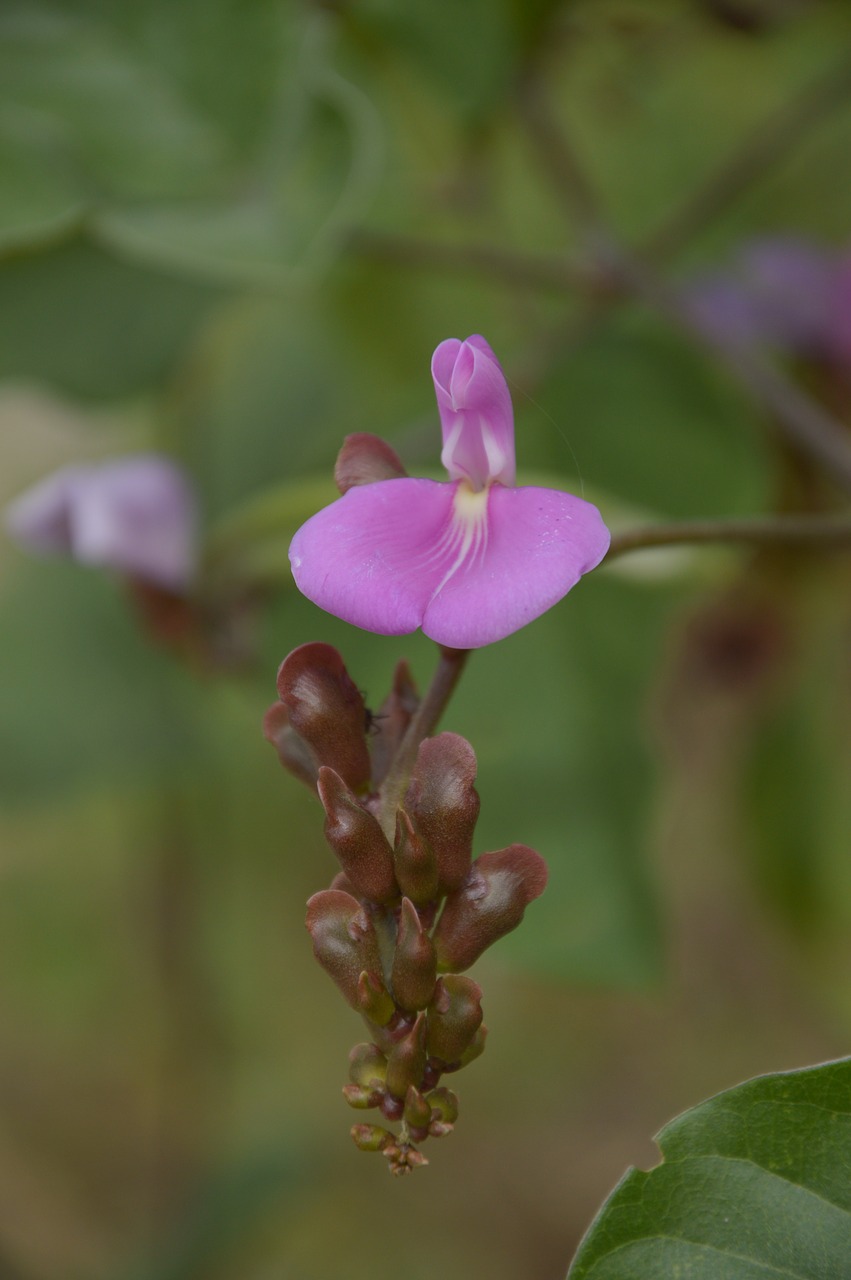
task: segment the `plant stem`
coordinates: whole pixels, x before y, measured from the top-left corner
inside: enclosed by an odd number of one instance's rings
[[[727,543],[829,547],[851,547],[851,519],[845,517],[779,516],[758,518],[702,520],[662,525],[652,525],[614,535],[605,562],[634,551],[688,544]]]
[[[440,657],[431,684],[413,716],[380,790],[380,822],[391,843],[395,835],[396,813],[405,790],[421,743],[436,727],[463,672],[470,651],[439,646]]]

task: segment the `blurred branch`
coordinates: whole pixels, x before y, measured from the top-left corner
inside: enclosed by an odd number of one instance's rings
[[[641,246],[643,256],[654,259],[667,259],[681,251],[689,240],[737,199],[771,167],[781,161],[821,119],[843,103],[851,94],[851,57],[846,56],[840,63],[821,73],[752,132],[739,147],[719,167]]]
[[[823,548],[851,548],[851,518],[803,516],[784,516],[759,518],[706,520],[648,526],[614,535],[605,562],[634,551],[683,545],[722,543]]]
[[[525,89],[521,93],[520,111],[544,173],[568,214],[589,227],[588,250],[596,257],[601,276],[610,279],[613,294],[630,295],[652,306],[678,329],[684,330],[698,345],[709,349],[765,409],[770,410],[776,423],[790,441],[823,467],[844,490],[851,493],[851,442],[843,425],[778,369],[765,361],[754,351],[712,340],[696,323],[676,289],[612,233],[604,211],[565,133],[539,88]]]
[[[376,232],[366,229],[354,229],[348,234],[347,247],[351,252],[374,261],[400,265],[418,269],[434,267],[448,271],[462,271],[498,278],[508,284],[537,290],[550,289],[560,292],[587,289],[592,282],[591,272],[556,255],[537,255],[505,249],[497,246],[440,243],[392,233]]]

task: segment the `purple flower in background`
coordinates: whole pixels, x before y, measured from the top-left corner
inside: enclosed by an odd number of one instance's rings
[[[410,478],[387,462],[388,445],[374,443],[382,478],[353,484],[338,500],[309,519],[295,535],[289,552],[297,587],[320,607],[352,624],[380,634],[407,634],[421,627],[436,643],[455,648],[476,648],[506,637],[549,609],[605,556],[610,536],[596,507],[572,495],[542,487],[514,487],[515,469],[513,413],[508,388],[499,363],[485,340],[476,334],[465,341],[450,338],[438,346],[431,364],[443,432],[442,461],[450,476],[449,482]]]
[[[194,498],[183,472],[165,456],[139,455],[99,464],[65,467],[32,487],[8,507],[6,514],[6,530],[23,546],[39,554],[65,554],[84,564],[108,567],[174,592],[182,592],[193,578],[196,566],[196,515]]]
[[[790,236],[755,240],[741,249],[730,269],[706,275],[686,288],[685,299],[696,325],[716,341],[729,346],[764,344],[795,355],[831,359],[840,268],[833,253],[807,240]]]

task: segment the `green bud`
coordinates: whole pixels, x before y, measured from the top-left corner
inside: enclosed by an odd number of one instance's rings
[[[453,1091],[443,1086],[428,1092],[425,1098],[431,1109],[432,1118],[453,1126],[459,1114],[458,1098]]]
[[[375,1087],[383,1085],[386,1076],[387,1060],[376,1045],[368,1043],[362,1043],[353,1047],[349,1055],[349,1077],[352,1082],[364,1087]]]
[[[483,1025],[479,1027],[471,1043],[461,1056],[460,1061],[460,1068],[465,1067],[478,1058],[484,1052],[487,1035],[487,1027]]]
[[[357,986],[357,1002],[356,1006],[363,1015],[378,1027],[386,1026],[396,1012],[395,1003],[381,980],[375,972],[363,971],[359,976]]]
[[[355,1124],[351,1130],[351,1135],[356,1145],[361,1151],[383,1151],[390,1143],[394,1142],[394,1135],[389,1131],[379,1126],[367,1124]]]
[[[427,1127],[432,1117],[432,1109],[430,1105],[414,1085],[410,1085],[405,1098],[404,1119],[410,1125],[417,1128]]]
[[[380,1105],[382,1094],[380,1090],[366,1088],[356,1084],[347,1084],[341,1089],[348,1104],[355,1109],[370,1109]]]

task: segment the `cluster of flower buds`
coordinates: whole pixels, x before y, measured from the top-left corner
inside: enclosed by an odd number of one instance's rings
[[[285,767],[317,792],[325,812],[325,837],[342,867],[330,886],[309,899],[306,922],[317,958],[349,1004],[365,1019],[370,1039],[352,1049],[345,1099],[356,1110],[377,1110],[386,1124],[355,1124],[351,1134],[359,1149],[382,1152],[396,1175],[428,1162],[418,1147],[425,1139],[450,1133],[458,1114],[457,1097],[439,1081],[479,1057],[485,1044],[480,985],[463,974],[489,945],[518,925],[526,907],[546,887],[546,866],[536,851],[519,844],[472,859],[473,835],[479,811],[475,754],[466,739],[448,731],[420,742],[409,778],[399,779],[398,762],[406,757],[418,698],[406,663],[398,665],[391,692],[375,716],[368,711],[337,650],[319,642],[297,648],[284,661],[278,673],[279,700],[266,715],[264,730]]]

